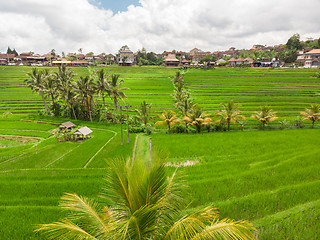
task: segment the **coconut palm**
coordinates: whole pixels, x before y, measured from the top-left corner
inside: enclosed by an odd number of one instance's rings
[[[152,104],[147,104],[144,100],[141,104],[141,108],[139,109],[135,109],[135,110],[137,113],[136,118],[145,125],[146,129],[147,127],[147,125],[150,118],[150,116],[149,116]]]
[[[175,85],[177,86],[174,86],[174,94],[172,96],[175,102],[174,105],[176,106],[181,102],[182,102],[187,99],[189,99],[189,92],[183,87],[179,85]]]
[[[66,218],[54,223],[39,225],[36,231],[45,233],[49,239],[105,239],[158,240],[221,239],[255,239],[256,229],[246,221],[236,221],[228,219],[219,220],[218,214],[212,205],[189,213],[185,213],[185,205],[183,200],[182,191],[185,187],[178,182],[177,171],[167,178],[165,165],[158,159],[152,161],[143,161],[139,159],[130,159],[126,162],[123,158],[109,161],[110,170],[106,179],[106,185],[101,195],[103,201],[111,204],[104,205],[76,194],[67,193],[61,199],[59,206],[70,212]]]
[[[232,123],[236,123],[234,122],[243,120],[247,119],[242,115],[240,113],[242,112],[238,109],[240,106],[239,104],[235,104],[233,100],[230,101],[226,103],[221,103],[223,110],[219,110],[216,112],[216,116],[221,119],[216,122],[222,123],[226,123],[228,127],[228,131],[230,131],[230,124]]]
[[[68,95],[70,95],[70,91],[73,91],[75,86],[74,87],[73,81],[74,75],[73,71],[68,68],[63,64],[64,65],[59,66],[58,69],[58,73],[57,71],[54,75],[54,77],[57,81],[57,89],[59,94],[59,98],[63,100],[67,106],[69,106],[70,109],[73,108],[70,102],[69,101],[73,99]]]
[[[175,104],[178,110],[179,110],[183,117],[187,116],[187,115],[191,110],[195,104],[195,103],[192,102],[189,98],[185,98],[185,99],[179,102],[178,102]],[[182,121],[185,122],[186,131],[188,134],[188,121],[185,121],[187,120],[183,118]]]
[[[93,96],[96,91],[96,86],[91,77],[87,76],[85,77],[81,76],[79,80],[76,83],[76,88],[77,86],[76,92],[78,93],[77,96],[82,102],[82,104],[87,111],[89,115],[90,121],[92,121],[92,114]],[[84,102],[85,104],[85,105],[83,104]]]
[[[31,88],[32,92],[37,92],[41,97],[43,101],[44,106],[47,113],[51,113],[49,108],[46,102],[47,95],[46,94],[45,82],[46,82],[48,77],[49,72],[47,71],[40,71],[36,68],[33,68],[31,72],[29,73],[27,73],[28,78],[25,80],[26,86]]]
[[[211,115],[206,113],[202,111],[201,107],[197,105],[194,105],[191,109],[189,113],[182,119],[183,121],[188,123],[188,125],[190,125],[195,126],[198,133],[200,133],[201,129],[202,126],[206,126],[212,123],[212,119],[208,117]]]
[[[308,120],[312,122],[312,128],[314,128],[314,124],[316,121],[320,121],[320,105],[316,104],[311,104],[310,107],[310,109],[305,109],[305,112],[302,112],[300,113],[304,118],[305,116],[304,120]]]
[[[155,125],[167,125],[168,127],[168,134],[170,134],[171,128],[171,126],[175,125],[175,124],[180,122],[180,119],[177,118],[177,114],[173,111],[171,110],[167,110],[169,111],[164,111],[159,117],[163,120],[155,122]]]
[[[97,94],[101,97],[102,97],[104,109],[105,117],[107,116],[107,112],[105,103],[105,99],[106,95],[110,95],[109,90],[109,84],[107,80],[107,76],[105,71],[103,70],[105,69],[100,69],[102,70],[98,71],[97,76],[96,88]]]
[[[176,75],[172,78],[172,81],[173,85],[182,87],[182,88],[184,87],[184,83],[183,76],[179,70],[177,73],[176,71]]]
[[[277,116],[276,118],[276,113],[272,111],[272,109],[268,106],[261,106],[261,112],[257,112],[257,111],[251,116],[254,120],[255,119],[263,125],[263,129],[264,128],[266,124],[275,120],[279,118]]]
[[[121,89],[121,86],[124,82],[124,80],[122,80],[118,81],[120,75],[114,74],[111,75],[111,79],[109,82],[109,88],[108,92],[110,93],[110,96],[114,103],[114,118],[115,116],[115,111],[116,111],[119,100],[119,99],[123,101],[124,102],[123,98],[127,98],[127,97],[123,91],[125,90],[129,90],[129,88],[123,87]]]

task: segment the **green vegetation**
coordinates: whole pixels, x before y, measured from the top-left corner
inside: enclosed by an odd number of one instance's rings
[[[186,187],[177,181],[176,172],[172,176],[168,177],[166,172],[165,165],[160,158],[144,159],[131,158],[127,160],[116,158],[109,162],[110,171],[106,179],[106,185],[102,193],[102,200],[108,204],[103,205],[87,198],[74,194],[67,193],[61,199],[59,206],[70,212],[66,218],[54,223],[39,225],[36,231],[45,232],[49,239],[55,239],[59,238],[68,239],[162,239],[174,240],[183,239],[255,239],[256,228],[246,221],[235,221],[227,219],[219,220],[216,209],[212,206],[197,210],[187,214],[183,212],[185,203],[183,199],[182,190]]]
[[[203,70],[199,69],[191,69],[183,72],[183,81],[177,80],[183,83],[183,89],[175,88],[171,80],[177,70],[158,67],[107,67],[106,72],[118,74],[126,80],[122,87],[131,88],[125,93],[128,97],[126,103],[130,105],[129,116],[133,121],[135,114],[141,116],[140,122],[167,111],[177,111],[176,118],[182,118],[191,113],[194,106],[201,106],[202,111],[211,115],[207,122],[215,121],[214,113],[221,108],[221,103],[227,103],[232,99],[242,105],[237,108],[248,120],[239,123],[245,131],[237,131],[237,124],[230,124],[230,132],[222,132],[191,134],[197,130],[187,121],[180,124],[189,128],[189,134],[165,134],[169,127],[163,126],[159,133],[151,135],[153,149],[160,149],[169,155],[167,170],[171,173],[175,172],[174,164],[181,166],[178,172],[185,172],[188,189],[183,190],[182,195],[190,206],[182,212],[187,214],[211,205],[218,208],[222,218],[227,217],[238,220],[246,219],[259,228],[259,239],[317,239],[320,234],[319,190],[320,185],[319,144],[319,127],[317,119],[312,130],[312,121],[304,121],[300,114],[319,102],[320,85],[314,69],[248,69],[232,68]],[[29,113],[36,113],[44,107],[43,102],[40,96],[25,88],[24,80],[31,69],[24,67],[1,67],[0,72],[0,114],[12,112],[0,118],[0,136],[34,137],[37,141],[0,140],[0,164],[0,239],[39,239],[43,238],[33,231],[36,224],[46,224],[66,217],[68,213],[59,209],[57,205],[60,198],[65,192],[74,193],[95,200],[100,195],[106,173],[107,162],[117,156],[147,156],[149,148],[149,136],[140,135],[134,148],[136,134],[130,134],[130,144],[120,145],[120,125],[100,122],[72,121],[79,126],[89,126],[93,131],[92,138],[81,143],[73,142],[59,142],[51,132],[60,123],[69,120],[47,116],[34,116]],[[272,122],[265,131],[257,131],[257,120],[248,118],[263,105],[269,105],[277,114],[278,120]],[[88,68],[73,68],[77,79],[88,75]],[[107,111],[113,110],[114,104],[113,99],[106,97],[105,104]],[[104,102],[101,94],[96,93],[94,97],[101,105],[101,113],[104,113]],[[280,126],[295,129],[274,130]],[[175,132],[179,126],[174,125],[171,132]],[[57,73],[58,68],[51,68]],[[176,101],[180,96],[183,101]],[[154,122],[162,120],[158,117]],[[134,109],[141,109],[140,113]]]

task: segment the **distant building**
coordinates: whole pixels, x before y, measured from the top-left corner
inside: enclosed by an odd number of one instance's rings
[[[175,54],[168,54],[168,55],[164,60],[164,65],[167,67],[178,67],[180,65],[180,61],[176,58]]]
[[[306,53],[305,54],[305,67],[308,68],[318,68],[320,65],[320,49],[314,49]]]
[[[124,49],[120,51],[119,50],[118,60],[118,64],[121,66],[132,66],[134,64],[135,60],[135,56],[133,52],[128,48],[127,48],[125,49]]]

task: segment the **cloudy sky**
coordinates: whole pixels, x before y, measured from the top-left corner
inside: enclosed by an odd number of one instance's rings
[[[31,51],[43,54],[55,49],[57,53],[66,52],[77,52],[80,47],[84,53],[92,51],[96,53],[116,53],[122,45],[128,45],[134,52],[144,47],[149,51],[160,52],[167,50],[181,50],[188,51],[195,47],[208,51],[225,50],[232,46],[238,49],[249,48],[254,44],[272,45],[286,42],[289,37],[296,33],[300,33],[302,41],[309,37],[320,38],[320,0],[270,0],[266,1],[254,0],[125,0],[0,0],[0,52],[5,52],[8,46],[19,51]]]

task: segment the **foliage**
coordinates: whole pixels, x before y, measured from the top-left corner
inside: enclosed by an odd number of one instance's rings
[[[152,104],[147,104],[146,101],[143,101],[141,104],[141,108],[139,109],[135,109],[135,110],[137,113],[136,117],[143,125],[144,123],[145,128],[147,128],[147,125],[150,119],[150,112]]]
[[[231,100],[227,103],[221,103],[223,110],[219,110],[216,112],[216,116],[221,119],[216,122],[221,123],[226,123],[228,127],[228,131],[230,131],[230,125],[231,123],[235,123],[237,121],[244,120],[244,122],[246,118],[242,115],[240,113],[242,112],[238,109],[240,106],[239,104],[235,104],[233,100]]]
[[[180,119],[177,118],[177,114],[173,111],[171,110],[167,110],[169,111],[165,111],[160,115],[159,116],[162,120],[156,122],[155,125],[167,125],[168,127],[168,134],[170,134],[170,130],[172,126],[180,122]]]
[[[265,125],[278,119],[278,117],[276,117],[276,113],[272,111],[272,109],[268,106],[264,105],[266,106],[261,106],[261,112],[255,112],[251,117],[261,123],[264,128],[265,126]]]
[[[168,179],[164,165],[159,159],[155,159],[151,162],[138,159],[130,159],[126,162],[122,159],[116,159],[109,162],[109,166],[111,170],[106,179],[106,186],[103,190],[102,197],[105,201],[112,204],[104,206],[94,201],[76,194],[67,193],[61,199],[59,206],[64,209],[70,211],[69,216],[59,222],[40,225],[36,231],[44,231],[50,239],[61,238],[70,239],[165,239],[255,239],[256,228],[246,221],[235,221],[227,219],[219,220],[216,209],[210,206],[182,215],[180,211],[184,209],[181,190],[185,187],[177,181],[176,171]]]
[[[286,44],[286,45],[289,50],[295,50],[293,51],[301,50],[302,48],[302,46],[300,42],[300,35],[297,33],[295,34],[289,38]]]
[[[309,109],[305,109],[305,111],[300,113],[301,115],[301,116],[305,117],[304,120],[308,120],[312,122],[312,128],[314,128],[314,125],[316,121],[320,121],[320,105],[318,104],[311,104]]]
[[[200,133],[202,125],[203,126],[207,126],[212,124],[212,119],[208,117],[211,115],[206,113],[202,111],[201,107],[197,105],[195,105],[191,108],[190,112],[188,112],[186,116],[184,116],[182,120],[188,123],[188,125],[190,125],[195,126],[198,133]]]

